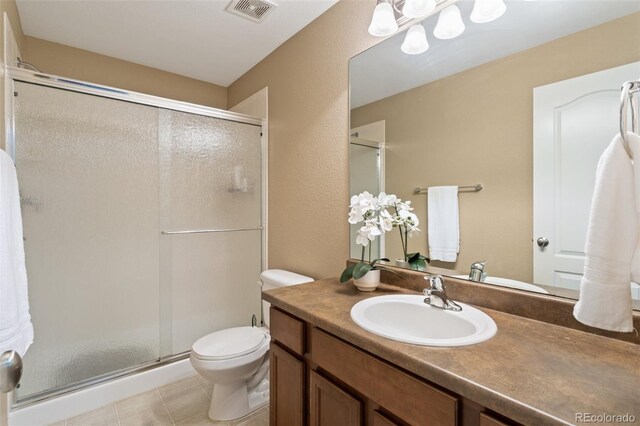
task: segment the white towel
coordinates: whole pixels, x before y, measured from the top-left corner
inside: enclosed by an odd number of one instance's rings
[[[449,262],[456,262],[460,247],[459,228],[458,186],[428,187],[428,226],[429,256],[431,260],[439,260]]]
[[[613,331],[633,332],[631,294],[632,266],[634,281],[640,265],[632,263],[632,259],[638,255],[640,232],[640,205],[636,198],[640,177],[640,136],[628,133],[630,144],[634,155],[636,172],[634,178],[634,165],[624,149],[620,135],[616,136],[601,157],[597,167],[595,188],[590,213],[585,249],[586,257],[583,277],[580,288],[580,298],[574,309],[574,315],[577,320],[587,325]]]
[[[638,239],[633,257],[632,256],[631,271],[631,276],[632,282],[640,283],[640,136],[634,133],[628,133],[628,139],[634,160],[633,163],[634,182],[636,215],[638,227]]]
[[[15,350],[23,357],[33,340],[33,328],[29,311],[28,293],[23,240],[23,233],[18,185],[15,167],[11,158],[6,152],[0,149],[0,353],[9,350]]]

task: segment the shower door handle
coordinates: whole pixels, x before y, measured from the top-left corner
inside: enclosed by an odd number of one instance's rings
[[[7,351],[0,355],[0,392],[5,393],[11,392],[17,387],[22,375],[23,364],[20,356],[16,351],[10,350],[12,351]]]

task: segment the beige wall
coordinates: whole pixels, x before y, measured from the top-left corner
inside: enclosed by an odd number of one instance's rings
[[[269,88],[269,267],[290,269],[317,278],[339,275],[348,256],[349,245],[347,216],[348,210],[348,59],[379,41],[366,33],[375,1],[342,0],[282,45],[228,88],[228,103],[231,107],[265,86]]]
[[[56,43],[32,37],[26,35],[23,52],[23,60],[31,63],[43,72],[153,95],[223,109],[227,109],[227,89],[217,85],[125,61]]]
[[[24,46],[24,36],[16,4],[14,0],[0,0],[0,50],[4,44],[4,19],[2,18],[6,12],[10,22],[19,50],[23,52]],[[4,118],[4,78],[0,78],[0,136],[0,149],[4,149]],[[4,61],[0,56],[0,62]]]
[[[482,183],[486,188],[480,193],[460,194],[461,250],[455,269],[468,273],[470,263],[489,258],[488,271],[492,274],[532,282],[532,249],[533,123],[532,118],[533,88],[539,86],[640,60],[640,12],[629,16],[463,72],[356,109],[351,113],[352,127],[386,119],[386,190],[403,198],[411,199],[421,220],[426,222],[426,195],[413,196],[410,189],[419,185],[468,185]],[[410,240],[410,251],[425,251],[427,238],[425,222],[422,234]],[[392,247],[395,240],[390,238],[387,247]],[[450,262],[436,265],[451,267]]]

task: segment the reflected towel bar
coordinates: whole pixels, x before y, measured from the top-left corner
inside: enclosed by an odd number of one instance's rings
[[[460,186],[459,185],[458,190],[477,192],[482,190],[483,188],[482,184],[477,184],[475,185],[464,186]],[[416,187],[412,190],[414,194],[426,193],[428,192],[428,188]]]
[[[239,228],[217,229],[194,230],[172,231],[161,231],[162,236],[163,235],[189,234],[211,233],[228,232],[235,232],[248,231],[261,230],[264,228],[261,226],[257,227],[249,228]]]
[[[640,80],[638,81],[629,81],[624,83],[621,90],[620,109],[620,135],[626,152],[629,158],[633,159],[633,156],[626,133],[628,131],[627,126],[627,106],[631,106],[631,127],[630,131],[634,133],[638,133],[639,127],[639,114],[638,97],[633,95],[640,92]]]

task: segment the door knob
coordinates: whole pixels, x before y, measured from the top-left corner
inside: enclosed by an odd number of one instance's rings
[[[549,240],[545,237],[538,237],[536,241],[538,246],[541,248],[544,248],[548,246],[549,244]]]

